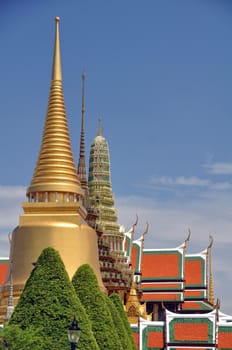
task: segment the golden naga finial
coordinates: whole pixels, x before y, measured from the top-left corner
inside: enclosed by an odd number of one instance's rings
[[[186,245],[187,243],[190,239],[191,234],[191,230],[189,229],[188,228],[188,233],[187,237],[184,242],[184,248],[186,248]]]
[[[142,234],[142,238],[144,241],[144,237],[148,232],[149,225],[147,221],[146,226],[144,233]]]
[[[190,228],[189,230],[188,228],[188,235],[185,241],[186,242],[190,240],[191,232]]]
[[[136,219],[134,223],[133,225],[132,223],[132,230],[131,228],[133,234],[135,230],[136,225],[137,227],[138,221],[138,216],[136,213]]]
[[[136,225],[137,227],[138,221],[138,216],[136,213],[136,218],[135,222],[132,226],[131,231],[130,229],[131,235],[131,239],[133,242],[134,238],[134,234]]]
[[[191,230],[189,228],[188,231],[188,235],[184,242],[183,246],[184,248],[184,252],[186,252],[186,249],[187,243],[190,239],[191,234]]]
[[[213,238],[210,234],[209,236],[210,242],[207,248],[208,250],[212,248],[213,242]]]
[[[134,224],[133,223],[133,227],[137,226],[138,222],[138,215],[136,213],[136,220]]]
[[[148,232],[149,225],[150,224],[146,223],[146,227],[144,232],[143,233],[141,237],[142,243],[142,250],[144,247],[144,237]]]

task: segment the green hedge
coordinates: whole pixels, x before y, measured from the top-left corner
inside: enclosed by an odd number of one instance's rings
[[[112,319],[110,311],[106,302],[105,297],[98,285],[97,279],[92,269],[89,265],[85,264],[80,267],[77,271],[73,278],[72,282],[79,298],[85,308],[87,314],[92,323],[92,329],[100,349],[101,350],[126,350],[122,348],[122,347]]]
[[[51,248],[46,248],[41,254],[26,284],[23,292],[8,325],[9,328],[6,333],[6,339],[9,343],[9,348],[14,350],[14,344],[10,336],[10,328],[16,325],[23,331],[37,332],[38,337],[42,336],[46,345],[46,349],[53,350],[70,350],[70,345],[67,336],[67,328],[72,321],[75,315],[81,329],[81,336],[78,345],[78,349],[85,350],[100,350],[92,332],[90,323],[83,307],[75,292],[58,252]],[[23,349],[19,342],[17,349]],[[28,337],[25,332],[25,343]],[[27,347],[28,350],[34,348]],[[22,335],[18,336],[21,340]]]
[[[121,344],[123,349],[129,350],[133,350],[135,348],[132,348],[130,337],[129,337],[127,332],[124,326],[123,320],[122,320],[118,311],[112,300],[108,297],[106,297],[106,299],[110,312],[111,310],[111,315],[114,323],[115,329],[117,332],[120,339]]]
[[[111,299],[115,306],[118,311],[120,317],[123,322],[124,326],[125,329],[129,339],[131,345],[131,349],[133,350],[137,350],[137,348],[134,341],[131,328],[127,318],[127,316],[124,310],[122,302],[120,296],[116,293],[112,293],[109,298]]]

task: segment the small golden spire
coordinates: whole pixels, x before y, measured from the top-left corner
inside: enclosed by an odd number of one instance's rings
[[[210,243],[208,247],[209,255],[209,301],[213,306],[214,304],[214,285],[213,281],[212,264],[212,250],[213,242],[213,238],[210,234],[209,239],[210,237]]]
[[[52,74],[52,78],[49,98],[46,118],[45,122],[42,142],[37,163],[31,183],[27,191],[27,195],[31,201],[53,201],[57,202],[67,197],[68,201],[76,200],[79,195],[83,196],[83,194],[77,174],[72,151],[64,101],[62,82],[62,77],[60,53],[59,22],[59,17],[56,17],[55,45],[54,52]]]

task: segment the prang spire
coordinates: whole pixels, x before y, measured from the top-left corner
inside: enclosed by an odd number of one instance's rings
[[[80,145],[80,149],[78,166],[77,173],[78,173],[82,189],[83,189],[85,194],[85,198],[84,202],[86,207],[88,206],[88,200],[89,194],[88,189],[88,185],[86,173],[85,149],[85,131],[84,124],[85,104],[85,81],[86,75],[84,71],[82,74],[82,113],[81,126]]]
[[[54,54],[53,60],[52,77],[47,112],[44,128],[42,142],[38,159],[31,183],[27,191],[27,195],[30,201],[47,202],[55,202],[64,201],[65,197],[69,201],[75,201],[79,195],[83,196],[83,194],[77,174],[72,151],[64,102],[62,83],[62,78],[59,29],[59,16],[54,19],[56,24]]]

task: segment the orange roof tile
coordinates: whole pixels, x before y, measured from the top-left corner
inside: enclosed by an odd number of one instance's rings
[[[148,334],[148,342],[147,346],[150,348],[163,348],[164,346],[164,333],[162,332],[154,332],[150,331]]]
[[[225,349],[231,349],[232,343],[232,332],[221,331],[219,326],[218,337],[218,348]]]
[[[174,293],[176,292],[170,293],[148,293],[144,292],[142,296],[142,301],[164,301],[162,300],[171,301],[180,301],[181,299],[181,293]]]
[[[207,303],[203,301],[187,301],[182,304],[182,310],[212,310],[213,308],[212,306]]]
[[[134,333],[133,331],[133,336],[135,344],[136,344],[137,348],[139,347],[139,334],[138,333]]]
[[[0,285],[1,287],[4,283],[6,279],[8,270],[9,263],[8,260],[0,260]]]
[[[150,253],[144,252],[142,262],[142,273],[143,279],[149,278],[160,279],[158,278],[167,279],[172,279],[177,278],[175,279],[181,278],[182,266],[181,261],[182,263],[182,256],[179,251],[174,251],[170,252],[167,251],[163,252],[154,252]]]
[[[155,283],[142,283],[141,286],[143,290],[146,289],[153,289],[157,290],[160,289],[164,290],[173,289],[181,289],[182,287],[181,283],[157,283],[153,282]]]
[[[200,290],[185,290],[184,293],[185,298],[190,297],[197,297],[202,298],[204,294],[204,292]]]
[[[174,325],[174,336],[176,341],[193,341],[200,340],[207,341],[208,339],[208,325],[203,323],[198,324],[190,323],[178,323]]]
[[[201,258],[203,257],[195,258],[186,258],[185,261],[185,275],[186,285],[203,285],[204,283],[205,265],[205,261]]]

